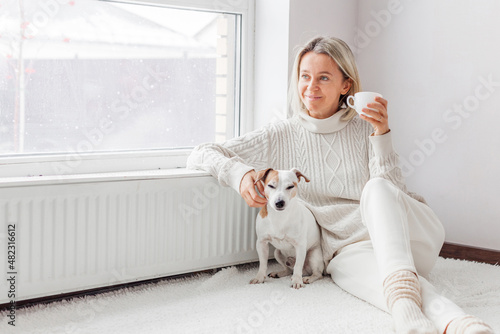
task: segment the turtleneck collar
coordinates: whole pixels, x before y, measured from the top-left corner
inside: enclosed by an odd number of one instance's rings
[[[314,133],[318,133],[323,134],[332,133],[338,131],[342,129],[347,125],[349,121],[341,120],[342,116],[346,113],[346,109],[340,109],[334,114],[328,118],[324,119],[320,119],[314,118],[310,116],[304,111],[300,111],[298,116],[299,123],[307,130]]]

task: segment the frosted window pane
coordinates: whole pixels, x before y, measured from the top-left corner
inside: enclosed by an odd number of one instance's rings
[[[46,153],[119,151],[192,147],[203,142],[229,139],[234,136],[235,120],[236,67],[237,25],[239,21],[236,15],[97,1],[70,1],[62,4],[58,1],[24,1],[20,3],[10,0],[0,8],[0,155],[12,155]]]

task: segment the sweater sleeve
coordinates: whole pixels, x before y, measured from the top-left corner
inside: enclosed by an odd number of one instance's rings
[[[370,143],[369,162],[370,178],[381,177],[390,181],[410,196],[423,203],[426,203],[425,199],[419,195],[408,191],[400,166],[399,156],[394,149],[392,141],[392,136],[391,132],[385,133],[387,134],[376,136],[369,136]]]
[[[257,170],[272,166],[269,156],[271,140],[271,133],[274,127],[271,125],[262,128],[220,144],[214,143],[208,143],[202,144],[194,148],[187,161],[187,168],[203,170],[209,173],[217,179],[222,186],[229,186],[239,193],[239,188],[241,180],[247,172],[254,169]]]

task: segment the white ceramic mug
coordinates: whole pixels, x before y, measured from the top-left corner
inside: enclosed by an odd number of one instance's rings
[[[378,97],[382,97],[382,95],[378,93],[372,92],[359,92],[352,96],[353,95],[348,96],[347,101],[348,106],[356,110],[357,113],[360,114],[369,116],[362,112],[362,109],[366,108],[371,109],[367,107],[368,102],[369,103],[375,102],[375,98]],[[353,103],[350,102],[351,98],[353,101]]]

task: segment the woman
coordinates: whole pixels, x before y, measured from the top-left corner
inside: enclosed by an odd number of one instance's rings
[[[360,91],[360,82],[353,55],[346,43],[338,39],[320,37],[312,40],[299,52],[295,60],[289,94],[293,117],[221,144],[204,144],[197,147],[188,159],[188,167],[205,170],[217,178],[222,185],[229,185],[241,194],[250,207],[266,206],[266,199],[259,195],[254,186],[256,171],[266,168],[283,169],[297,168],[310,178],[311,182],[301,186],[301,197],[314,215],[322,231],[322,246],[325,265],[334,282],[346,291],[391,313],[398,333],[487,333],[493,333],[490,327],[477,318],[467,315],[457,306],[437,293],[425,278],[434,266],[444,240],[444,229],[436,216],[421,197],[407,191],[399,166],[398,156],[393,148],[389,126],[386,99],[378,98],[363,111],[370,116],[357,116],[356,111],[345,107],[346,97]],[[259,193],[264,194],[263,185],[257,183]]]

